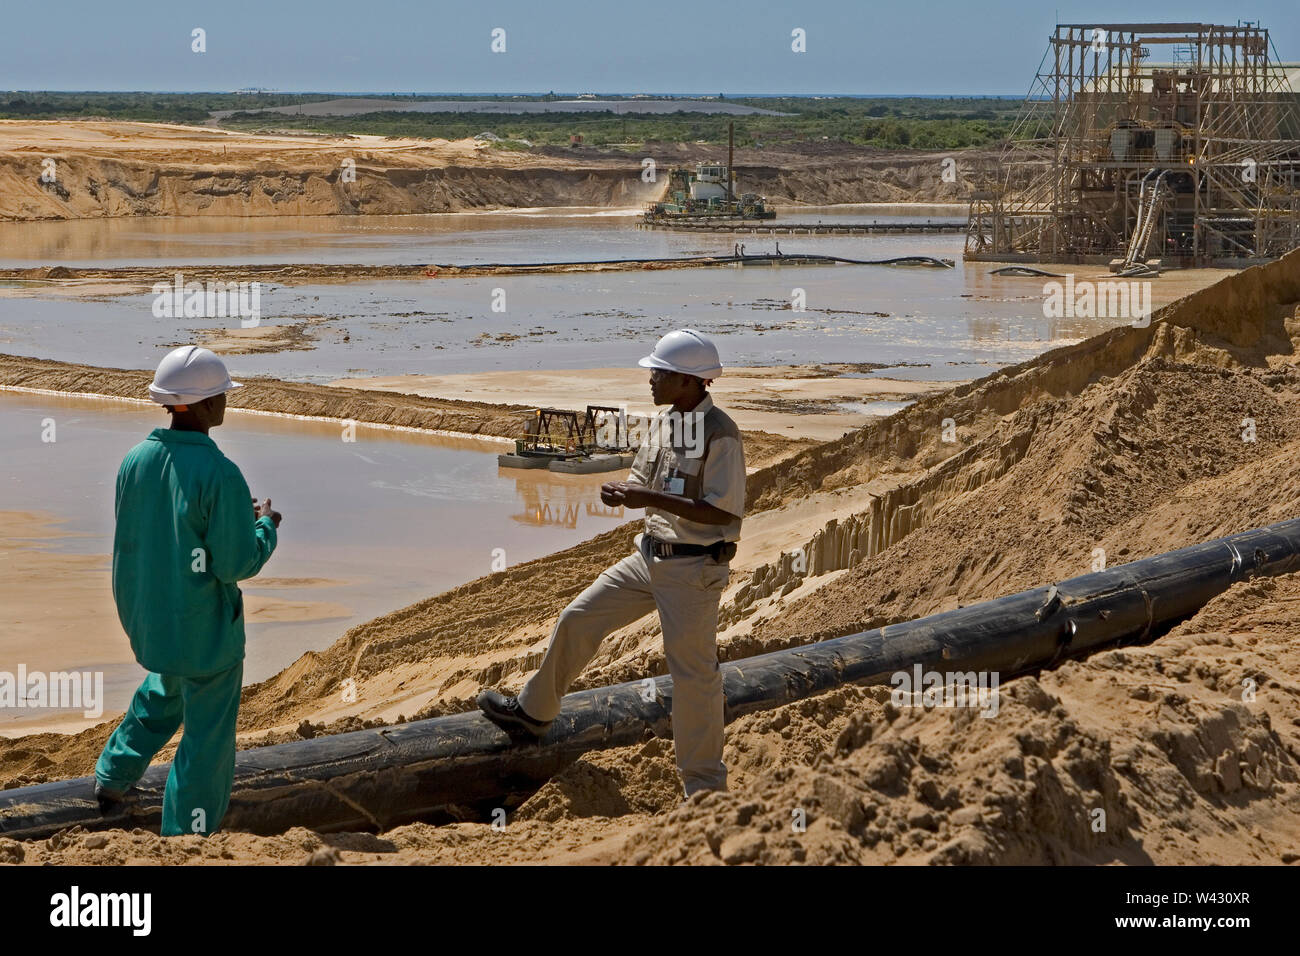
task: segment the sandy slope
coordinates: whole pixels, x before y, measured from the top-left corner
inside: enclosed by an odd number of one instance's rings
[[[640,183],[639,161],[587,162],[481,148],[475,141],[416,140],[370,136],[344,137],[252,135],[205,128],[140,123],[0,120],[0,219],[24,220],[146,215],[316,215],[455,211],[480,207],[576,204],[581,196],[595,204],[631,204],[653,197]],[[41,181],[45,159],[55,160],[55,182]],[[346,161],[355,167],[354,183],[344,175]]]
[[[659,197],[667,178],[645,184],[641,178],[643,155],[555,149],[520,152],[486,148],[472,140],[419,140],[383,137],[246,134],[201,127],[121,122],[0,120],[0,221],[116,216],[405,214],[491,208],[584,205],[633,206]],[[940,162],[948,154],[808,147],[738,151],[736,166],[747,188],[766,194],[774,201],[821,204],[851,202],[956,201],[965,197],[967,177],[988,162],[991,154],[973,152],[962,158],[958,182],[943,183]],[[726,150],[647,143],[646,151],[664,166],[719,158]],[[54,182],[41,180],[47,158],[54,160]],[[354,164],[355,182],[343,176],[346,161]]]
[[[268,840],[232,833],[202,845],[119,833],[95,850],[77,833],[21,848],[25,860],[206,860],[321,861],[344,860],[647,862],[1295,862],[1300,853],[1300,647],[1294,638],[1300,585],[1295,577],[1238,585],[1172,634],[1147,647],[1117,649],[1008,686],[999,716],[985,720],[968,711],[896,712],[877,689],[848,688],[734,722],[726,738],[734,790],[676,807],[667,742],[590,755],[517,808],[504,834],[480,823],[323,838],[300,830]],[[1300,256],[1246,271],[1164,309],[1149,329],[1120,328],[958,388],[750,476],[746,541],[725,600],[721,656],[735,658],[989,598],[1086,571],[1098,546],[1112,564],[1295,515],[1300,489]],[[277,677],[246,690],[240,724],[248,739],[281,739],[360,721],[460,710],[481,683],[515,688],[538,659],[552,616],[595,572],[627,549],[631,525],[556,555],[492,575],[354,629],[324,653],[307,655]],[[71,738],[47,736],[0,744],[0,774],[10,781],[85,772],[107,727]],[[610,636],[579,683],[587,687],[663,671],[656,622],[650,617]],[[349,709],[338,703],[338,682],[352,676],[361,696]],[[796,547],[810,555],[806,574],[778,555]],[[806,833],[790,831],[795,809],[810,821]],[[944,418],[956,422],[957,442],[944,442]],[[1255,441],[1242,441],[1246,418],[1255,421]]]

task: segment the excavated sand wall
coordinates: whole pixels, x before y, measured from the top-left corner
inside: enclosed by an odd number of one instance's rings
[[[855,566],[891,547],[915,529],[922,526],[938,506],[956,496],[969,492],[1002,476],[1024,456],[1033,434],[1025,429],[1004,440],[995,435],[978,442],[936,467],[920,480],[898,486],[871,498],[870,509],[828,521],[801,549],[783,554],[780,559],[753,570],[748,583],[739,589],[731,602],[719,611],[724,624],[748,616],[759,601],[776,593],[784,597],[808,578]]]
[[[356,155],[336,148],[315,150],[273,162],[265,160],[222,168],[221,156],[214,156],[211,167],[74,155],[65,159],[55,152],[57,179],[42,183],[42,156],[0,156],[0,219],[27,220],[146,216],[194,216],[372,215],[447,212],[486,208],[585,205],[629,206],[654,198],[661,185],[641,183],[639,162],[574,168],[462,166],[400,168],[356,163],[356,182],[343,182],[342,161]]]
[[[1063,347],[942,394],[928,397],[888,418],[801,453],[778,465],[751,476],[747,486],[752,508],[763,511],[789,496],[852,484],[909,458],[927,466],[952,455],[952,445],[944,442],[945,424],[950,424],[959,443],[968,444],[989,432],[996,420],[1038,400],[1074,397],[1091,382],[1120,373],[1148,353],[1207,363],[1265,366],[1267,355],[1292,350],[1284,326],[1300,296],[1300,253],[1300,249],[1274,262],[1245,270],[1156,311],[1147,328],[1119,327],[1074,345]]]
[[[911,457],[923,462],[943,454],[945,420],[958,429],[957,436],[967,447],[933,467],[923,478],[897,486],[871,498],[869,509],[829,522],[800,549],[755,570],[720,615],[724,624],[748,616],[765,597],[789,594],[807,578],[853,567],[890,547],[924,523],[940,504],[1001,477],[1025,455],[1034,434],[1029,428],[1005,436],[996,426],[1004,417],[1036,401],[1072,397],[1098,378],[1117,375],[1142,358],[1159,356],[1221,367],[1267,365],[1268,356],[1293,353],[1300,343],[1300,257],[1300,250],[1274,263],[1246,270],[1161,309],[1146,328],[1121,327],[923,401],[888,418],[751,476],[748,489],[752,508],[776,505],[799,484],[806,490],[851,484],[872,476],[864,461],[882,466]]]
[[[356,182],[343,181],[342,162],[356,153],[336,147],[322,147],[272,159],[232,160],[227,166],[219,153],[206,165],[51,153],[58,164],[56,181],[42,182],[42,156],[0,156],[0,220],[37,220],[145,216],[399,215],[488,209],[569,206],[634,206],[660,198],[667,181],[642,182],[640,159],[599,158],[589,163],[547,166],[545,157],[529,157],[520,166],[491,165],[395,166],[356,161]],[[936,160],[921,155],[914,163],[902,161],[877,169],[860,158],[788,168],[737,166],[748,190],[766,194],[771,201],[826,204],[873,202],[960,202],[965,183],[943,183]]]

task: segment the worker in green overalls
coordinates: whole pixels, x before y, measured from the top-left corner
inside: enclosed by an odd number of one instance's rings
[[[149,671],[96,763],[95,795],[105,813],[121,801],[182,724],[185,728],[165,786],[161,834],[212,833],[218,828],[229,804],[236,752],[236,721],[242,685],[245,633],[242,596],[236,582],[256,576],[274,551],[281,517],[268,499],[258,505],[238,467],[221,453],[207,432],[223,423],[227,391],[237,386],[216,354],[194,346],[183,346],[165,356],[149,389],[150,397],[171,412],[170,428],[158,428],[128,452],[117,475],[112,585],[119,616],[137,661]]]

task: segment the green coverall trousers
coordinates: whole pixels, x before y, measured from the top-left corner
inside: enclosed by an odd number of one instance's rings
[[[193,833],[210,834],[218,829],[230,801],[236,752],[236,722],[241,694],[243,662],[211,676],[192,678],[149,673],[136,692],[123,719],[106,744],[96,764],[95,775],[104,787],[126,792],[144,775],[153,756],[166,744],[183,723],[184,731],[165,786],[161,832],[165,836]]]

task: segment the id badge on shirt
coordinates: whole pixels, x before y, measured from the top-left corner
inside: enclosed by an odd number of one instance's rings
[[[663,491],[669,494],[678,495],[684,494],[684,485],[685,481],[684,477],[678,476],[665,476],[663,479]]]

